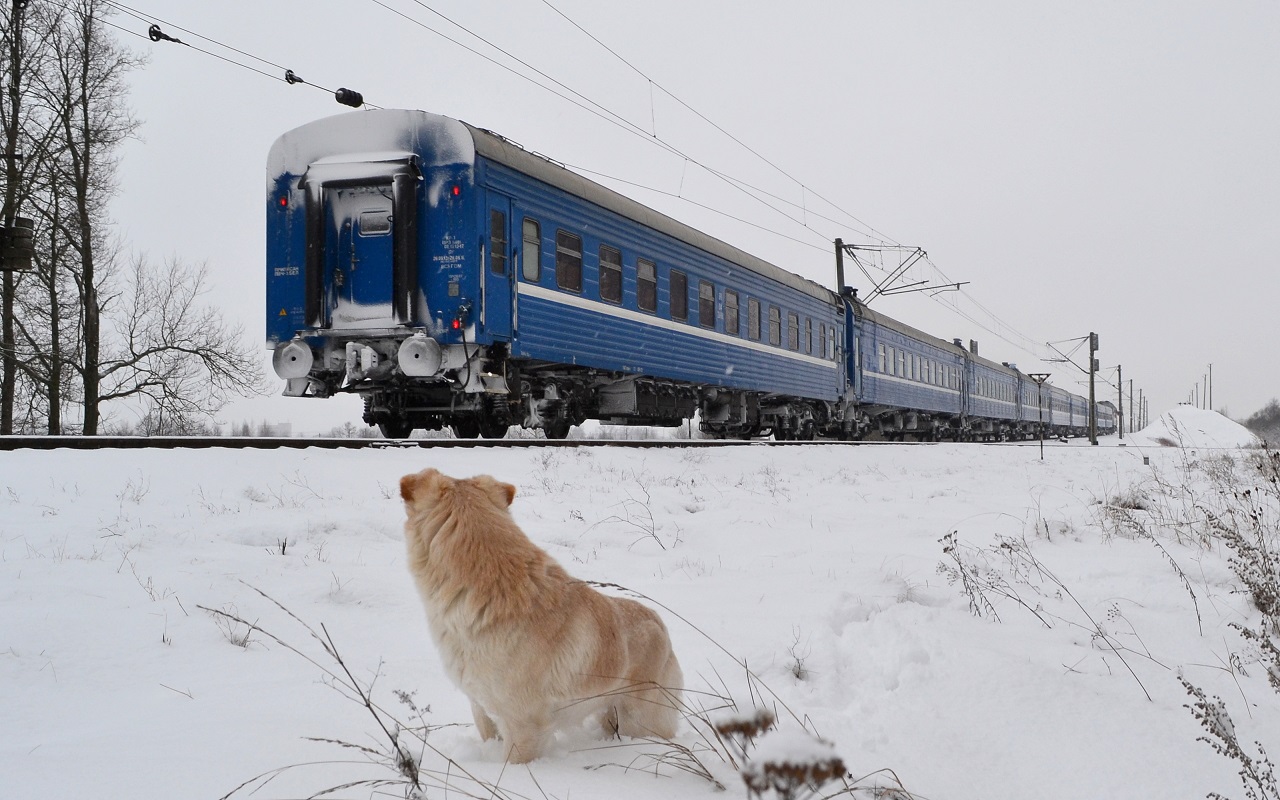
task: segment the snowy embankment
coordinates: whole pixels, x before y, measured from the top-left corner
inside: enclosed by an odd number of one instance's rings
[[[1181,405],[1163,414],[1149,425],[1134,434],[1129,441],[1136,445],[1198,448],[1257,447],[1261,441],[1245,427],[1216,412],[1187,405]]]
[[[479,742],[465,697],[444,678],[404,563],[398,478],[429,465],[458,476],[488,472],[519,487],[513,513],[530,536],[578,577],[619,584],[660,602],[693,700],[711,708],[731,699],[746,714],[762,696],[789,731],[807,718],[863,787],[895,784],[889,769],[913,795],[933,800],[1203,796],[1210,791],[1239,793],[1236,767],[1201,742],[1179,674],[1229,702],[1241,740],[1280,746],[1280,707],[1256,658],[1228,623],[1255,624],[1259,615],[1239,589],[1221,547],[1124,534],[1111,512],[1181,480],[1193,480],[1194,460],[1185,449],[1116,447],[1114,436],[1101,446],[1029,446],[811,447],[645,450],[617,449],[12,452],[0,454],[0,772],[3,797],[218,798],[260,773],[300,763],[252,796],[297,797],[356,780],[398,778],[360,752],[305,736],[385,748],[386,737],[368,711],[336,690],[321,668],[341,671],[299,621],[330,637],[353,675],[388,712],[409,723],[412,712],[395,693],[409,691],[431,729],[421,766],[446,771],[453,788],[488,796],[473,780],[499,785],[498,797],[716,797],[712,782],[679,769],[672,744],[561,737],[548,755],[525,768],[503,767],[499,745]],[[703,747],[692,722],[678,738],[736,798],[746,794],[729,763]],[[253,631],[202,609],[225,611],[262,628]],[[366,787],[335,793],[339,797],[370,797]],[[746,680],[742,659],[765,686]]]

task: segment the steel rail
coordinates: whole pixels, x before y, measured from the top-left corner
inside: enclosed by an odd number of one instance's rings
[[[352,438],[253,437],[95,436],[0,436],[0,451],[73,449],[80,450],[111,449],[199,449],[216,448],[239,449],[301,449],[313,447],[327,449],[408,448],[599,447],[645,448],[686,448],[821,445],[833,446],[902,445],[914,446],[936,444],[931,442],[846,441],[830,440],[799,441],[656,439],[573,439],[557,440],[535,439],[374,439]]]

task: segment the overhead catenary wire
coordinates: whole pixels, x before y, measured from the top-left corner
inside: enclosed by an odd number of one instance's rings
[[[881,242],[902,245],[899,241],[880,231],[814,190],[805,183],[675,94],[548,0],[540,0],[543,4],[647,82],[651,88],[656,88],[681,106],[752,155],[800,187],[802,202],[798,204],[771,194],[776,199],[801,209],[806,218],[811,214],[834,224],[841,224],[836,220],[813,212],[805,207],[803,200],[806,194],[811,194],[859,225],[875,234]],[[1040,360],[1048,360],[1044,344],[1023,334],[996,315],[944,273],[926,254],[922,260],[942,279],[942,285],[956,285],[955,293],[977,308],[989,323],[984,323],[971,314],[961,309],[956,297],[934,293],[929,296],[972,324]],[[799,222],[808,229],[807,219]],[[651,117],[655,114],[651,100]]]
[[[879,237],[881,241],[896,244],[901,244],[812,189],[799,179],[765,156],[665,87],[610,47],[548,0],[540,0],[549,8],[637,74],[646,80],[651,87],[655,87],[678,104],[801,188],[802,200],[798,207],[804,208],[803,198],[806,191],[824,202],[867,230]],[[828,220],[836,224],[837,220]]]
[[[670,154],[686,160],[734,188],[756,202],[804,227],[804,222],[760,197],[768,193],[744,181],[729,178],[724,174],[659,137],[654,137],[641,126],[615,111],[581,93],[540,69],[450,18],[420,0],[411,0],[417,5],[563,90],[558,90],[475,48],[380,0],[370,0],[376,5],[530,83],[561,98],[647,142],[654,144]],[[781,200],[789,205],[801,207],[791,201]]]
[[[105,19],[99,19],[105,24],[155,43],[166,41],[179,45],[240,68],[290,85],[303,84],[331,95],[346,105],[340,94],[351,91],[344,89],[332,90],[322,85],[305,80],[283,65],[197,32],[191,29],[115,0],[103,0],[104,5],[148,25],[148,34],[144,36]],[[180,32],[189,37],[194,37],[224,50],[278,70],[278,74],[269,72],[259,67],[167,34],[161,25]],[[364,101],[363,105],[373,108],[380,107]]]

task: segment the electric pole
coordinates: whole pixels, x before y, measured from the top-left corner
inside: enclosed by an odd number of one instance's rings
[[[1089,357],[1090,361],[1089,386],[1088,432],[1091,445],[1098,445],[1097,432],[1095,378],[1098,366],[1096,355],[1098,348],[1098,335],[1092,331],[1089,335]]]
[[[1133,379],[1131,378],[1129,382],[1129,412],[1130,430],[1133,431],[1138,430],[1135,428],[1134,405],[1134,394]]]
[[[1044,460],[1044,452],[1043,448],[1044,438],[1043,411],[1043,384],[1051,374],[1047,373],[1029,373],[1028,377],[1032,379],[1036,384],[1038,388],[1039,428],[1040,452],[1040,460]]]
[[[1117,371],[1118,378],[1117,380],[1118,396],[1117,415],[1118,436],[1121,441],[1124,439],[1124,417],[1123,413],[1124,405],[1124,399],[1122,369],[1122,365],[1117,365]]]

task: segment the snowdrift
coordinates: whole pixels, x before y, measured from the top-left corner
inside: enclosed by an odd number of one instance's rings
[[[1200,409],[1190,405],[1180,405],[1163,414],[1145,428],[1132,435],[1133,444],[1193,448],[1227,448],[1260,446],[1260,440],[1245,427],[1214,411]]]

